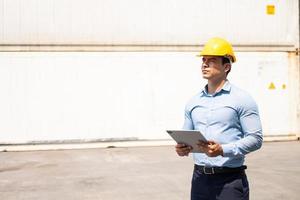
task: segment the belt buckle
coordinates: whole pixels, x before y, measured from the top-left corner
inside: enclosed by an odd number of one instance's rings
[[[206,169],[209,169],[209,168],[206,168],[204,165],[203,170],[204,174],[209,175],[216,173],[214,172],[214,168],[212,166],[211,169],[210,167],[211,171],[206,171]]]

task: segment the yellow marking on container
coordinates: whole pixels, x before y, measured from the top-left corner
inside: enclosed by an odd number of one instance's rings
[[[275,13],[275,5],[267,5],[266,7],[266,11],[268,15],[274,15]]]
[[[276,89],[275,85],[272,81],[269,85],[268,89],[272,90]]]
[[[285,90],[286,88],[286,84],[282,84],[282,89]]]

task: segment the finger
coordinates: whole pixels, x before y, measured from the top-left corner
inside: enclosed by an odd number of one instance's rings
[[[185,156],[189,154],[189,152],[181,151],[176,153],[180,156]]]
[[[216,142],[212,140],[208,140],[207,143],[211,145],[218,144]]]
[[[186,149],[185,148],[183,152],[186,154],[189,154],[191,151],[191,149],[189,148]]]
[[[216,149],[217,145],[215,144],[210,144],[209,146],[208,144],[208,149],[212,150]]]
[[[185,154],[188,155],[189,155],[189,154],[191,151],[189,148],[186,152],[185,150]]]
[[[176,153],[180,156],[185,156],[185,154],[181,153]]]
[[[188,145],[185,149],[186,151],[191,152],[193,149],[193,147],[189,146]]]
[[[176,146],[176,147],[181,148],[188,146],[187,145],[182,143],[178,143]]]
[[[176,151],[178,155],[183,156],[186,154],[185,151],[179,150],[180,151]]]
[[[211,151],[207,151],[206,154],[207,156],[212,157],[213,157],[213,155]]]
[[[190,151],[191,149],[192,151],[192,147],[190,146],[185,146],[187,147],[183,147],[182,149]]]
[[[186,151],[191,152],[193,148],[189,146],[186,148]]]
[[[190,147],[186,147],[188,148],[177,148],[176,151],[178,154],[184,155],[190,153],[191,150]]]

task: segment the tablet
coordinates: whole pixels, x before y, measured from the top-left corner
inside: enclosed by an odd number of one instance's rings
[[[191,152],[196,153],[202,153],[199,149],[197,145],[198,141],[200,140],[206,142],[208,141],[206,139],[200,131],[194,130],[166,130],[169,135],[178,143],[182,143],[192,147],[193,148]]]

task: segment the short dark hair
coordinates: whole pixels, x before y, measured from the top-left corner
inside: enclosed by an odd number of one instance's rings
[[[231,64],[230,59],[227,57],[222,57],[222,63],[223,65],[228,63]],[[231,69],[227,72],[227,76],[231,70]]]
[[[229,58],[227,57],[222,57],[222,63],[223,65],[227,63],[231,63]]]

